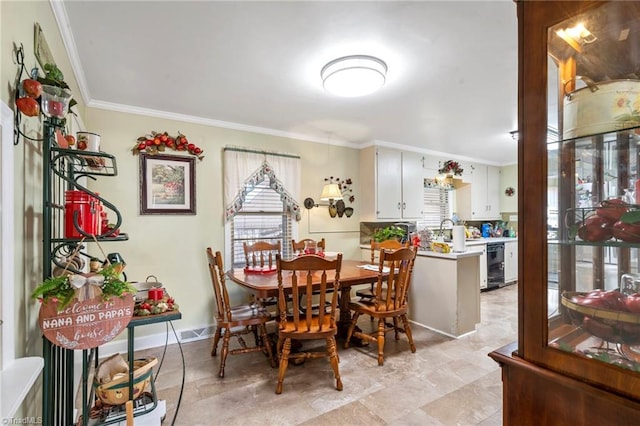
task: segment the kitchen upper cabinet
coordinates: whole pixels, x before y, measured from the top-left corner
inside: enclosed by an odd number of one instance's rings
[[[361,151],[361,180],[364,188],[374,188],[374,191],[363,191],[361,219],[366,220],[381,220],[418,219],[422,217],[424,195],[423,158],[422,154],[370,147]]]
[[[465,181],[470,183],[464,184],[457,189],[456,194],[456,212],[459,217],[464,220],[491,220],[500,219],[500,168],[493,166],[489,166],[481,164],[471,164],[465,170]]]
[[[505,241],[504,262],[504,273],[505,283],[509,283],[517,281],[518,277],[518,244],[517,239],[513,241]]]

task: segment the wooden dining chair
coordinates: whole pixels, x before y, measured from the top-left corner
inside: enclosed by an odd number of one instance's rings
[[[277,255],[278,303],[280,317],[278,328],[277,353],[279,361],[279,367],[276,394],[282,393],[283,383],[289,360],[328,357],[336,379],[336,389],[341,391],[343,387],[338,367],[339,359],[337,351],[335,336],[337,332],[336,316],[338,291],[340,286],[339,279],[342,262],[342,254],[338,254],[335,259],[330,260],[314,255],[301,256],[287,261]],[[295,353],[291,352],[292,341],[306,341],[324,339],[326,343],[326,350],[304,351],[304,347]],[[321,306],[330,297],[330,307],[328,311],[311,309],[313,302],[313,293],[317,289]],[[307,307],[304,313],[300,308],[301,303]],[[329,293],[330,288],[333,292]]]
[[[243,241],[243,247],[245,258],[245,268],[250,272],[271,272],[275,273],[276,267],[275,261],[276,255],[281,254],[281,242],[279,241],[272,243],[265,241],[258,241],[250,245]],[[270,306],[275,306],[277,303],[277,297],[272,297],[266,298],[256,297],[256,302],[265,307]]]
[[[407,336],[412,353],[415,353],[416,349],[407,317],[408,305],[408,295],[414,263],[418,247],[408,247],[390,251],[381,250],[379,264],[379,277],[374,289],[374,298],[369,300],[363,299],[349,304],[350,309],[354,313],[349,327],[344,347],[348,348],[351,338],[354,337],[377,342],[378,350],[378,364],[383,365],[384,357],[385,334],[390,331],[395,331],[395,340],[399,340],[399,333],[404,332]],[[378,319],[377,331],[369,334],[356,329],[358,318],[363,314]],[[386,280],[386,292],[384,287],[383,268],[390,268]],[[398,319],[402,320],[403,328],[399,326]],[[392,324],[386,321],[392,319]]]
[[[371,240],[371,264],[373,265],[378,264],[379,256],[379,252],[382,250],[396,250],[405,247],[409,247],[409,242],[403,243],[394,239],[378,242],[373,241],[375,240]],[[356,290],[355,294],[359,297],[365,299],[371,299],[375,296],[374,292],[374,288],[375,284],[371,284],[369,288],[365,288]]]
[[[297,242],[292,239],[292,250],[295,255],[305,255],[305,249],[307,242],[316,242],[316,247],[322,251],[326,250],[326,243],[324,238],[318,241],[308,238],[301,240]],[[320,304],[315,303],[311,309],[319,309]],[[329,301],[327,301],[325,307],[325,308],[329,308]],[[301,304],[301,308],[304,313],[305,307]],[[318,293],[314,291],[314,295]],[[327,291],[331,291],[330,289]]]
[[[292,247],[292,251],[294,255],[298,255],[305,254],[305,247],[307,242],[316,242],[316,247],[324,251],[326,247],[325,239],[323,238],[318,241],[308,238],[301,240],[297,242],[292,239],[291,241]]]
[[[231,353],[232,355],[262,351],[269,357],[272,368],[276,366],[271,346],[266,329],[266,323],[272,319],[270,314],[254,305],[245,304],[231,307],[225,281],[225,274],[221,252],[217,251],[214,256],[211,248],[206,248],[208,263],[216,301],[216,326],[211,356],[216,356],[218,344],[222,336],[223,341],[219,372],[219,377],[224,377],[224,372],[227,355]],[[242,336],[246,334],[260,335],[255,340],[255,346],[248,346]],[[230,338],[235,336],[242,348],[229,350]]]
[[[243,247],[245,258],[245,266],[249,269],[258,271],[259,270],[267,271],[271,270],[275,270],[275,257],[277,254],[281,254],[281,242],[279,241],[272,243],[265,241],[258,241],[252,244],[243,243]]]

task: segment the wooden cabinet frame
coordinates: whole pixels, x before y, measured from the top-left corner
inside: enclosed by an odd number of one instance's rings
[[[545,424],[541,419],[554,419],[555,424],[562,419],[573,419],[579,424],[593,424],[594,419],[605,418],[595,410],[609,411],[609,424],[625,424],[624,420],[640,418],[640,373],[565,352],[548,346],[547,287],[548,260],[547,251],[547,178],[548,174],[547,153],[547,83],[548,29],[561,22],[610,2],[592,1],[546,1],[516,1],[518,18],[518,71],[519,75],[518,96],[519,139],[518,144],[518,193],[524,195],[518,198],[519,229],[518,296],[518,338],[517,347],[504,348],[489,354],[503,366],[504,398],[504,424]],[[558,159],[567,179],[560,179],[560,213],[572,203],[575,167],[574,151],[565,143]],[[561,250],[561,271],[575,271],[575,247],[563,246]],[[576,285],[574,272],[568,272],[560,285],[567,290]],[[569,61],[561,67],[561,80],[575,73],[575,65]],[[628,249],[619,251],[622,266],[629,261]],[[603,255],[602,250],[594,250],[595,265],[602,264],[599,260]],[[520,396],[513,388],[533,386]],[[594,171],[595,175],[603,173],[601,164],[595,164]],[[621,150],[619,160],[625,161],[629,154]],[[526,415],[534,415],[535,419],[523,421]],[[596,269],[595,274],[604,273]]]

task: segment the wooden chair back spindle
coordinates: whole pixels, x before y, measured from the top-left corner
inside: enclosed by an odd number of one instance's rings
[[[246,268],[256,269],[258,268],[263,269],[267,268],[271,270],[275,268],[275,257],[277,254],[281,254],[281,242],[270,243],[265,241],[258,241],[253,244],[242,243],[245,256]]]
[[[324,237],[318,241],[308,238],[301,240],[297,242],[292,239],[291,241],[293,253],[296,255],[306,254],[304,252],[307,242],[316,242],[317,249],[321,249],[322,251],[326,250],[326,245]]]

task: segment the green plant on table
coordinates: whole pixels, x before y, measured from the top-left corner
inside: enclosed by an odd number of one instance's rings
[[[402,240],[406,236],[403,228],[393,225],[391,225],[384,228],[377,229],[374,233],[373,236],[374,241],[379,242],[392,239]]]

